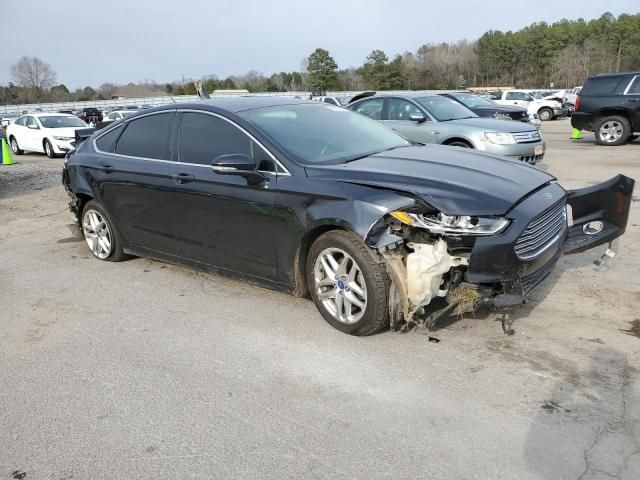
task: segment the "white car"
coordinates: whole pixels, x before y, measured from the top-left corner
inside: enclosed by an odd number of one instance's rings
[[[103,121],[114,121],[119,120],[133,113],[137,112],[137,110],[116,110],[118,111],[113,111],[107,115],[103,118]]]
[[[34,113],[21,116],[6,128],[6,137],[14,154],[21,155],[24,151],[41,152],[52,158],[65,153],[75,148],[75,134],[76,130],[89,127],[86,123],[74,115],[55,113]]]

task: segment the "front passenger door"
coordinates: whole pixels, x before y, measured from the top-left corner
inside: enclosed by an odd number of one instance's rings
[[[389,98],[387,102],[386,114],[382,123],[396,131],[404,137],[411,141],[422,143],[436,143],[433,132],[433,121],[426,115],[413,103],[403,99],[395,98]],[[420,122],[410,119],[410,115],[419,115],[423,116],[425,120]]]
[[[185,259],[220,268],[270,280],[277,280],[277,268],[273,214],[274,194],[271,188],[276,180],[277,172],[272,159],[263,148],[235,124],[219,115],[205,112],[185,111],[181,115],[178,139],[178,155],[180,174],[185,178],[175,205],[178,218],[177,238],[181,257]],[[246,154],[254,160],[258,168],[265,171],[263,180],[248,178],[242,174],[220,174],[212,169],[212,161],[219,156],[229,154]]]

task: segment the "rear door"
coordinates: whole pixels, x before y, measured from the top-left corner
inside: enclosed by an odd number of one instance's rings
[[[130,246],[169,255],[176,255],[177,250],[175,238],[176,230],[176,219],[174,206],[179,185],[176,180],[179,169],[177,164],[172,161],[171,139],[174,132],[176,112],[172,110],[154,113],[134,119],[111,130],[96,139],[95,145],[99,151],[100,161],[97,169],[93,173],[102,202]]]
[[[568,233],[562,250],[566,254],[580,252],[611,241],[623,234],[626,228],[634,185],[634,180],[623,175],[617,175],[616,177],[597,185],[568,192]]]
[[[632,129],[635,131],[640,131],[640,74],[632,80],[625,92],[626,102],[630,111],[632,116]]]
[[[180,114],[178,145],[179,173],[184,179],[175,202],[178,219],[177,239],[181,256],[188,260],[270,280],[277,280],[275,224],[281,222],[273,217],[274,195],[273,188],[278,173],[273,159],[256,141],[237,125],[224,117],[210,112],[196,111],[185,111]],[[249,179],[240,172],[236,174],[221,174],[213,170],[211,164],[216,157],[229,154],[246,154],[254,159],[258,170],[262,171],[263,180]]]
[[[386,107],[383,114],[383,121],[382,123],[396,131],[409,140],[421,143],[436,143],[434,137],[434,122],[416,104],[405,99],[397,98],[388,98]],[[410,116],[414,114],[422,115],[427,120],[420,122],[410,120]]]

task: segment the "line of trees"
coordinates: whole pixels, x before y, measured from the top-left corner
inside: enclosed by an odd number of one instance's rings
[[[256,71],[221,79],[214,75],[205,75],[202,79],[204,89],[209,92],[222,89],[246,89],[251,92],[320,91],[334,90],[439,89],[464,88],[470,86],[492,86],[509,85],[527,87],[572,87],[580,84],[592,73],[640,70],[640,14],[614,16],[607,12],[599,18],[591,20],[564,20],[551,24],[535,23],[516,32],[488,31],[477,40],[422,45],[416,51],[397,54],[391,58],[382,50],[374,49],[366,58],[361,66],[340,69],[328,50],[318,48],[303,60],[301,71],[274,73],[268,77]],[[94,89],[89,86],[71,91],[63,84],[58,84],[56,75],[50,65],[35,57],[23,57],[11,67],[12,81],[8,86],[0,86],[0,104],[31,103],[54,101],[110,99],[117,89],[116,85],[107,82]],[[173,95],[196,94],[192,79],[160,85],[153,81],[137,85],[151,91],[162,91]]]

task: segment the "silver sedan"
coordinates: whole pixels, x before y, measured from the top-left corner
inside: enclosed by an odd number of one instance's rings
[[[455,101],[441,96],[416,93],[400,94],[377,94],[354,100],[347,108],[379,121],[395,130],[409,140],[425,144],[429,143],[471,148],[534,164],[543,159],[546,146],[541,134],[533,125],[518,122],[481,118],[466,107]]]

